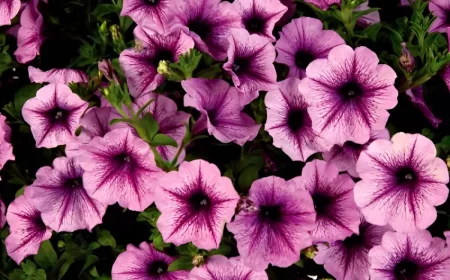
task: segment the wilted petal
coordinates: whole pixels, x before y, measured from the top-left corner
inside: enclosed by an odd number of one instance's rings
[[[45,72],[35,67],[29,66],[28,69],[30,81],[36,83],[60,83],[64,84],[75,83],[87,83],[89,79],[86,73],[80,70],[70,69],[52,69]]]
[[[406,93],[410,99],[413,104],[418,108],[431,124],[434,128],[437,128],[442,121],[441,119],[435,117],[433,113],[425,102],[423,94],[423,87],[420,86],[411,90],[407,90]]]
[[[374,11],[359,18],[357,22],[361,25],[365,27],[369,26],[370,25],[375,24],[380,22],[380,15],[379,11]],[[369,4],[369,2],[368,1],[361,4],[354,9],[356,11],[364,11],[370,9]]]

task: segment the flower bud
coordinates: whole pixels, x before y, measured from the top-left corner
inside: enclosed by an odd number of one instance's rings
[[[192,265],[196,266],[200,266],[201,264],[205,263],[205,260],[203,256],[201,255],[197,255],[193,257],[192,261]]]
[[[416,63],[414,57],[411,52],[407,49],[406,44],[407,43],[401,43],[402,49],[402,54],[399,59],[399,62],[401,66],[406,72],[410,73],[414,70]]]

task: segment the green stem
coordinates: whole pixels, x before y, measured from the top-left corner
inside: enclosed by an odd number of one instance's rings
[[[405,83],[398,88],[399,93],[400,92],[404,92],[410,89],[412,89],[423,84],[433,77],[429,75],[425,75],[410,83]]]

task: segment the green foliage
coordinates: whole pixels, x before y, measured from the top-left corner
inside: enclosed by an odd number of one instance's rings
[[[158,67],[158,73],[165,76],[169,81],[180,82],[187,79],[192,78],[194,72],[197,68],[202,58],[202,53],[195,49],[191,49],[191,51],[179,56],[178,61],[174,63],[170,63],[166,61],[161,61]]]
[[[34,260],[39,266],[40,267],[46,270],[47,269],[54,267],[58,260],[56,252],[53,248],[52,244],[47,240],[42,243],[37,255],[34,256]]]

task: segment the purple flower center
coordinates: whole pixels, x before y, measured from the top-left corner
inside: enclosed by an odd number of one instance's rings
[[[351,236],[344,239],[343,243],[344,247],[349,249],[362,247],[361,246],[364,244],[364,238],[361,236],[363,235],[352,234]]]
[[[158,67],[160,62],[164,60],[164,61],[173,62],[173,58],[174,56],[172,51],[165,49],[158,49],[155,54],[152,62],[155,67]]]
[[[168,265],[165,261],[161,260],[156,260],[149,264],[148,269],[148,274],[151,276],[158,276],[163,274],[167,272],[168,266]]]
[[[236,58],[232,66],[232,68],[233,72],[237,74],[246,72],[249,68],[250,64],[250,60],[247,58]]]
[[[147,0],[147,4],[149,4],[151,6],[156,6],[159,2],[159,0]]]
[[[43,221],[40,215],[40,213],[39,213],[34,217],[32,218],[33,222],[33,223],[39,232],[40,231],[44,231],[46,230],[46,226]]]
[[[359,84],[353,81],[352,81],[343,85],[339,90],[340,95],[345,99],[343,100],[351,100],[356,98],[362,95],[363,93],[363,91]]]
[[[269,205],[267,206],[260,206],[259,209],[260,209],[259,214],[260,218],[264,221],[273,222],[278,222],[281,220],[282,216],[281,207],[278,205]]]
[[[362,145],[360,144],[355,143],[350,141],[348,141],[344,143],[344,146],[357,150],[361,149]]]
[[[264,19],[259,17],[255,15],[255,16],[252,17],[245,20],[244,21],[245,28],[247,29],[250,34],[256,34],[261,33],[264,31],[265,21]]]
[[[298,68],[305,69],[315,58],[310,52],[302,50],[298,50],[295,56],[295,63]]]
[[[397,172],[395,174],[396,179],[398,184],[412,184],[416,182],[417,176],[414,170],[408,167],[404,167],[397,170]]]
[[[291,131],[296,132],[300,130],[304,125],[305,117],[305,110],[299,109],[293,109],[295,110],[290,110],[288,113],[287,120],[287,124]]]
[[[217,111],[215,110],[211,110],[207,112],[208,118],[211,124],[214,125],[216,124],[216,119]]]
[[[195,211],[208,210],[211,206],[211,202],[208,196],[202,191],[198,191],[194,193],[189,197],[189,203],[193,210]]]
[[[203,39],[207,38],[210,34],[212,30],[210,25],[199,18],[198,18],[190,20],[187,24],[187,28],[188,27],[190,31],[196,33],[199,37]]]
[[[394,275],[396,278],[396,280],[403,280],[416,279],[415,277],[418,270],[418,268],[417,264],[412,261],[405,259],[400,262],[395,266],[394,271]]]
[[[82,178],[71,178],[66,181],[64,185],[67,188],[72,189],[77,188],[82,186]]]
[[[67,116],[68,115],[66,110],[58,108],[55,108],[47,112],[48,117],[49,115],[50,121],[50,122],[55,123],[59,122],[63,122],[66,120]]]
[[[326,213],[329,206],[332,201],[332,199],[328,196],[320,193],[316,193],[312,195],[312,197],[313,201],[315,210],[316,210],[317,214],[324,214]]]
[[[119,162],[119,163],[125,165],[123,164],[127,164],[132,163],[132,158],[127,153],[123,152],[124,153],[121,153],[115,156],[114,159]]]

